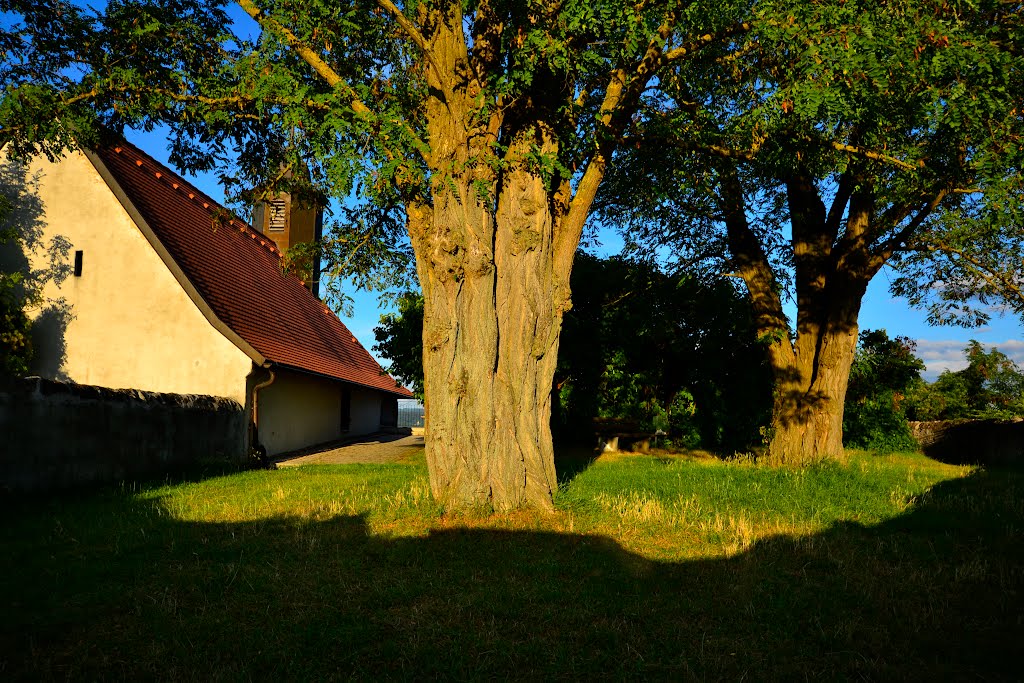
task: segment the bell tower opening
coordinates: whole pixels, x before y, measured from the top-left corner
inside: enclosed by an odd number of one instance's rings
[[[253,207],[252,224],[254,229],[272,239],[282,253],[287,254],[297,245],[313,245],[321,242],[323,226],[323,207],[321,202],[302,197],[297,193],[281,191],[272,195],[266,200],[258,203]],[[310,251],[293,262],[294,271],[312,293],[319,298],[320,255],[310,247]],[[284,178],[291,180],[293,175],[289,172]],[[293,251],[290,256],[296,256]]]

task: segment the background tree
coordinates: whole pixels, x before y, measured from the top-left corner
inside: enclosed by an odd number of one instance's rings
[[[907,395],[923,384],[921,373],[925,368],[925,363],[914,355],[916,346],[913,340],[905,337],[890,339],[885,330],[866,330],[860,334],[859,345],[852,365],[844,412],[844,443],[848,446],[888,452],[903,450],[916,450],[918,445],[911,435],[907,421]]]
[[[910,395],[907,409],[911,419],[922,420],[985,419],[1005,419],[1024,417],[1024,374],[1014,362],[996,348],[986,351],[978,341],[972,339],[964,351],[969,366],[959,371],[943,371],[934,383],[917,387]]]
[[[551,428],[562,442],[591,443],[594,416],[636,418],[648,429],[664,429],[677,445],[735,451],[756,445],[767,419],[770,402],[770,382],[747,299],[728,281],[705,283],[688,276],[669,277],[651,265],[618,258],[601,259],[582,252],[577,256],[571,279],[574,307],[566,313],[553,387],[554,405]],[[409,292],[401,297],[399,314],[384,315],[375,333],[378,342],[374,349],[391,361],[390,371],[412,386],[422,386],[422,355],[416,340],[422,335],[422,297]]]
[[[411,388],[417,400],[422,402],[424,398],[423,385],[423,355],[422,350],[423,328],[423,296],[415,292],[407,291],[398,296],[398,312],[381,315],[380,325],[374,328],[376,343],[372,348],[384,358],[390,361],[389,373]]]
[[[572,277],[574,308],[566,314],[561,351],[555,377],[557,408],[552,425],[565,437],[580,440],[593,439],[592,417],[627,417],[640,420],[646,429],[663,429],[677,445],[731,451],[757,446],[770,404],[770,383],[748,301],[728,280],[702,281],[690,275],[669,276],[653,265],[619,258],[602,259],[580,253]]]
[[[260,27],[256,37],[233,31],[221,0],[112,0],[101,13],[55,0],[2,0],[0,10],[21,18],[1,34],[3,53],[0,141],[18,153],[57,153],[68,145],[97,143],[107,131],[166,122],[173,127],[172,161],[186,170],[219,168],[232,189],[288,186],[282,171],[307,163],[313,190],[334,197],[353,197],[364,209],[349,231],[375,243],[403,228],[411,243],[424,299],[424,396],[430,423],[427,459],[433,493],[444,504],[549,507],[556,483],[549,428],[550,392],[562,315],[570,306],[568,281],[577,245],[599,185],[644,101],[656,99],[667,69],[698,58],[707,48],[730,52],[734,35],[750,29],[742,20],[746,2],[588,0],[559,2],[510,0],[342,0],[239,0],[239,5]],[[358,238],[338,243],[354,247],[365,242]]]
[[[913,256],[928,258],[949,226],[958,225],[969,233],[976,219],[986,221],[986,243],[1001,245],[997,254],[1013,251],[1019,223],[1004,207],[1020,203],[1024,92],[1020,4],[995,0],[954,4],[922,1],[908,3],[830,2],[755,5],[752,30],[738,49],[665,76],[664,97],[644,110],[634,136],[638,147],[624,160],[601,200],[605,220],[625,227],[635,249],[660,255],[676,267],[703,266],[738,275],[745,282],[773,372],[775,388],[770,455],[777,462],[799,462],[834,456],[841,451],[844,400],[858,335],[857,317],[868,283],[886,263],[901,269],[920,286],[929,280],[913,268]],[[646,157],[641,144],[654,138],[675,152],[670,159]],[[782,309],[787,295],[796,300],[797,316],[792,328]],[[1000,272],[1019,273],[1018,251]]]

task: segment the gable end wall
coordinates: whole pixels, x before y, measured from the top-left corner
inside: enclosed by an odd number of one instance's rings
[[[45,295],[65,298],[74,317],[64,330],[51,330],[49,335],[60,337],[43,346],[51,352],[36,361],[38,375],[107,387],[228,397],[246,405],[246,377],[252,369],[252,360],[215,328],[186,293],[85,155],[74,151],[55,164],[40,158],[33,162],[31,170],[41,172],[39,195],[44,204],[47,236],[62,235],[71,241],[71,261],[77,249],[83,252],[82,277],[69,277],[59,288],[50,286]]]

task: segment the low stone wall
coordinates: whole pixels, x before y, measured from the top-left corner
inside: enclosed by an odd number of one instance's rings
[[[30,378],[0,387],[0,491],[41,491],[145,477],[187,467],[199,461],[219,459],[241,463],[247,455],[247,426],[244,408],[233,400],[207,396],[167,394],[132,390],[119,390]]]
[[[977,464],[1003,466],[1024,464],[1024,421],[978,420],[958,420],[954,421],[909,422],[911,433],[920,444],[925,454],[937,460],[955,464]]]

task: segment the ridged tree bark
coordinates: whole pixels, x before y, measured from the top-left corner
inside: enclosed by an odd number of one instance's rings
[[[592,150],[579,176],[560,168],[559,131],[572,130],[575,125],[565,105],[578,96],[561,75],[535,73],[528,90],[507,107],[488,105],[484,95],[489,73],[501,70],[501,21],[485,21],[486,2],[477,11],[470,55],[460,3],[445,3],[442,8],[421,8],[418,20],[423,37],[424,69],[429,90],[425,110],[430,186],[429,198],[407,203],[407,223],[424,298],[423,366],[428,437],[425,449],[434,497],[449,507],[487,507],[501,511],[525,506],[551,510],[556,478],[550,430],[551,394],[563,313],[570,307],[569,274],[587,216],[616,145],[632,117],[644,88],[662,63],[662,48],[672,31],[674,16],[667,17],[636,62],[613,69],[599,104]]]
[[[488,505],[501,510],[527,505],[549,509],[556,483],[550,432],[550,397],[563,311],[569,306],[569,262],[557,258],[556,221],[542,179],[525,171],[512,171],[491,184],[497,200],[488,202],[476,195],[480,188],[465,177],[454,181],[458,190],[435,188],[433,207],[411,224],[418,243],[432,245],[429,249],[417,248],[419,274],[424,297],[424,380],[428,426],[427,457],[434,497],[451,505]]]
[[[419,18],[433,68],[426,70],[431,93],[425,106],[431,187],[430,200],[407,204],[408,227],[424,298],[423,367],[428,436],[425,448],[434,498],[451,507],[487,507],[499,510],[527,507],[550,509],[557,484],[550,430],[551,392],[563,312],[570,306],[569,279],[573,259],[593,192],[582,182],[571,202],[568,180],[555,173],[543,176],[535,161],[538,156],[558,157],[557,141],[546,115],[555,110],[543,98],[560,98],[558,89],[539,90],[527,104],[510,111],[484,111],[480,76],[498,55],[486,33],[475,36],[471,63],[458,6],[449,6],[448,13],[424,11]],[[443,74],[469,78],[465,87],[452,88]],[[506,146],[500,160],[493,154],[500,137]]]

